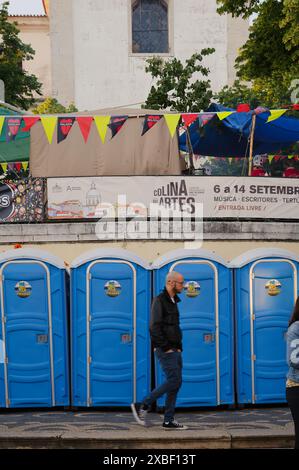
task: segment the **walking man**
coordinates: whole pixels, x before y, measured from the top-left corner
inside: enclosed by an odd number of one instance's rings
[[[166,381],[151,392],[148,396],[144,398],[141,404],[136,403],[132,403],[131,407],[134,417],[138,424],[146,426],[146,416],[151,404],[161,396],[166,394],[164,421],[162,425],[164,429],[173,429],[182,430],[188,428],[174,420],[175,407],[177,394],[182,384],[182,334],[179,323],[179,311],[177,305],[180,300],[177,294],[182,292],[184,284],[184,278],[180,273],[172,271],[167,274],[166,281],[166,286],[161,294],[154,298],[151,310],[150,333],[152,342],[156,356],[166,377]]]

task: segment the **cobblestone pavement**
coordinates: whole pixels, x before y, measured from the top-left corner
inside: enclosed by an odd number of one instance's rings
[[[25,433],[52,431],[59,433],[74,431],[86,433],[90,432],[121,431],[128,431],[136,427],[141,431],[144,429],[136,424],[131,413],[127,410],[104,411],[100,410],[95,410],[71,412],[59,411],[11,411],[1,410],[0,415],[0,435],[6,432]],[[283,430],[288,426],[292,426],[292,420],[290,410],[286,407],[273,408],[246,408],[241,410],[185,411],[179,410],[176,415],[176,419],[188,426],[190,430],[224,430],[230,431],[237,430]],[[163,418],[162,414],[154,413],[149,413],[149,426],[160,426]]]

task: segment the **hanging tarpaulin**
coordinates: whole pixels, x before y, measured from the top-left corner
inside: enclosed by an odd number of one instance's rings
[[[102,142],[104,145],[105,141],[107,132],[109,123],[110,123],[110,116],[94,116],[94,120],[99,134]]]
[[[189,114],[183,114],[181,115],[183,123],[184,123],[185,127],[188,127],[194,122],[198,119],[199,115],[198,113],[193,113]]]
[[[69,133],[70,132],[75,121],[75,117],[60,117],[58,118],[57,137],[57,142],[59,143],[66,139]]]
[[[41,121],[46,135],[49,143],[50,145],[52,142],[53,137],[57,121],[58,118],[56,117],[45,117],[41,116]]]
[[[161,120],[162,116],[160,115],[146,115],[144,121],[142,136],[149,130],[153,128],[155,124]]]
[[[112,138],[117,134],[118,134],[127,120],[128,119],[128,115],[126,116],[119,116],[111,117],[110,123],[109,126],[111,130],[112,134]]]
[[[77,117],[76,120],[78,124],[85,142],[86,143],[88,139],[90,133],[91,127],[93,121],[93,117]]]
[[[165,114],[164,117],[166,121],[168,128],[172,138],[173,138],[176,132],[177,127],[181,117],[181,114]]]
[[[22,119],[23,118],[17,117],[7,117],[6,120],[6,141],[9,142],[15,140],[21,125]]]

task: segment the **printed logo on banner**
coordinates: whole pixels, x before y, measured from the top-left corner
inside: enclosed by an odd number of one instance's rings
[[[269,296],[276,296],[280,294],[282,285],[281,284],[278,280],[274,279],[269,280],[265,286],[265,287]]]
[[[201,288],[199,283],[195,281],[189,281],[184,284],[184,291],[187,297],[196,297],[200,294],[200,290]]]
[[[13,214],[15,209],[14,200],[14,191],[12,187],[8,184],[4,183],[0,183],[0,220],[6,220]]]
[[[121,285],[117,281],[111,280],[105,284],[104,289],[107,296],[112,297],[116,297],[120,295],[121,291]]]
[[[30,296],[32,292],[32,286],[26,281],[20,281],[16,284],[15,289],[15,291],[18,297],[22,298],[26,298]]]

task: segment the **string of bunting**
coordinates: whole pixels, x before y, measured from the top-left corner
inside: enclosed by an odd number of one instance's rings
[[[69,135],[75,123],[79,126],[84,142],[88,141],[93,121],[103,144],[106,141],[108,128],[111,130],[111,139],[120,132],[125,123],[129,117],[128,115],[120,116],[78,116],[74,117],[58,116],[45,116],[0,116],[0,136],[4,128],[7,142],[14,141],[20,132],[28,132],[36,123],[40,121],[42,125],[49,144],[51,144],[56,130],[58,143],[63,142]],[[171,136],[173,139],[180,121],[185,129],[198,120],[199,126],[205,126],[216,114],[220,122],[238,111],[224,111],[222,112],[191,113],[175,114],[153,115],[145,115],[142,131],[142,136],[155,126],[164,117]],[[260,112],[268,111],[270,114],[267,120],[268,123],[280,118],[283,114],[287,112],[287,109],[269,110],[264,109]]]
[[[7,173],[9,171],[15,171],[20,172],[22,168],[23,171],[27,171],[29,164],[29,162],[27,161],[25,162],[6,162],[0,163],[0,166],[3,172],[3,173]]]

